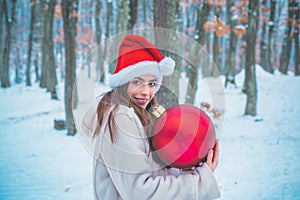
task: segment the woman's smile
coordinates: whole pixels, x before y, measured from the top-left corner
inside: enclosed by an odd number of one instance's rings
[[[135,97],[134,98],[136,103],[143,107],[148,105],[148,104],[150,101],[150,99],[141,98]]]
[[[137,77],[133,79],[133,80],[129,82],[127,90],[127,93],[130,98],[131,101],[138,105],[142,108],[145,109],[150,102],[153,98],[156,90],[156,77],[153,75],[142,75],[144,76]]]

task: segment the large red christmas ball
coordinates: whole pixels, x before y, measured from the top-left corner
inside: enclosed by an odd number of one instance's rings
[[[216,134],[213,122],[205,112],[194,106],[187,104],[183,104],[181,105],[175,105],[169,108],[159,117],[154,126],[154,130],[152,140],[155,152],[162,161],[167,165],[182,169],[191,167],[197,165],[206,158],[207,152],[215,146]]]

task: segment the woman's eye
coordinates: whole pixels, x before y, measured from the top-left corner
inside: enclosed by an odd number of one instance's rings
[[[135,80],[134,79],[133,84],[138,85],[142,84],[141,83],[141,81],[137,80]]]
[[[153,87],[157,86],[156,85],[156,82],[150,82],[149,85]]]

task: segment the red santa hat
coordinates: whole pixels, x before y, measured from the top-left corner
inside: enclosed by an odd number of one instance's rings
[[[125,36],[119,47],[118,58],[117,65],[113,75],[110,78],[110,87],[115,88],[123,85],[135,78],[143,75],[150,74],[154,75],[157,79],[158,85],[160,85],[164,76],[172,74],[175,66],[175,63],[173,59],[169,57],[164,57],[158,49],[152,44],[144,38],[140,36],[130,34]]]

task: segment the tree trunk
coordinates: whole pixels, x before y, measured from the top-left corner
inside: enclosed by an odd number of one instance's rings
[[[297,2],[296,0],[296,6],[294,6],[298,9],[295,12],[295,21],[298,22],[298,26],[295,26],[294,29],[293,38],[294,36],[295,52],[295,75],[300,75],[300,54],[299,47],[300,49],[299,38],[299,28],[300,22],[299,11],[300,13],[299,6],[299,1]]]
[[[255,65],[255,48],[256,40],[257,28],[257,24],[258,8],[259,0],[258,0],[249,1],[248,24],[248,27],[246,37],[246,50],[245,83],[245,89],[247,97],[246,109],[245,110],[245,115],[250,115],[255,116],[257,113],[257,86],[256,82]]]
[[[76,71],[76,40],[75,42],[76,34],[77,13],[78,7],[78,0],[62,0],[62,5],[63,25],[65,41],[66,62],[65,64],[66,68],[65,89],[65,109],[66,119],[67,135],[73,135],[76,133],[76,129],[72,111],[72,108],[76,108],[77,102],[77,93],[75,85],[76,74],[75,69]]]
[[[50,0],[49,5],[49,13],[48,18],[50,27],[49,28],[48,46],[49,62],[49,75],[47,85],[47,87],[51,94],[51,98],[54,99],[58,99],[56,89],[57,83],[56,68],[54,55],[54,51],[53,32],[53,27],[54,13],[54,9],[56,4],[56,0]]]
[[[192,62],[190,63],[199,63],[199,57],[198,57],[200,49],[200,46],[203,46],[205,37],[205,31],[203,27],[208,18],[210,9],[210,7],[207,2],[208,1],[204,1],[203,4],[202,9],[198,8],[198,16],[196,26],[195,35],[194,37],[199,44],[200,45],[195,45],[193,48],[193,55],[191,56]],[[188,87],[185,102],[187,103],[194,104],[195,100],[195,94],[197,90],[198,78],[199,72],[198,74],[199,66],[190,66],[187,70],[187,74],[189,75],[189,79],[190,87]]]
[[[48,52],[46,50],[46,43],[47,41],[44,42],[47,32],[46,27],[47,27],[46,24],[47,23],[46,20],[47,12],[46,10],[47,4],[46,0],[40,0],[40,4],[41,8],[40,11],[42,16],[40,17],[42,18],[41,21],[42,25],[41,30],[41,38],[42,42],[41,47],[41,53],[42,51],[41,60],[40,85],[41,88],[46,88],[47,84],[46,85],[46,81],[47,75],[48,77],[46,65],[44,65],[46,61],[45,60],[46,56]]]
[[[113,12],[112,14],[112,3],[111,1],[107,1],[107,10],[106,21],[105,30],[106,28],[105,34],[106,38],[105,36],[105,41],[103,57],[105,58],[107,53],[107,39],[109,38],[110,34],[110,23]],[[110,64],[109,71],[112,74],[114,71],[114,66],[113,68]]]
[[[3,41],[4,40],[0,39],[0,80],[2,83],[2,76],[4,75],[3,68],[4,64],[3,66]],[[3,18],[3,10],[4,4],[3,6],[3,1],[1,1],[0,6],[0,34],[1,36],[4,35],[3,30],[2,24]]]
[[[129,14],[128,9],[129,9],[127,5],[127,0],[122,0],[119,7],[118,11],[117,26],[118,24],[117,29],[117,33],[121,33],[122,32],[127,31],[127,30],[129,26],[128,20]]]
[[[43,87],[47,88],[47,89],[51,94],[51,98],[53,99],[57,99],[56,87],[57,83],[56,70],[54,55],[53,34],[53,24],[54,12],[54,8],[56,4],[56,0],[51,0],[45,4],[44,5],[46,9],[45,12],[43,20],[43,29],[42,50],[42,72],[40,86]]]
[[[12,24],[14,23],[15,15],[16,4],[16,0],[12,0],[12,6],[10,12],[8,11],[7,4],[6,0],[3,0],[2,4],[4,11],[5,21],[6,29],[5,27],[6,33],[4,46],[3,55],[3,67],[1,73],[2,73],[1,80],[1,87],[3,88],[10,87],[10,81],[9,76],[10,78],[9,71],[9,60],[11,48],[11,39],[12,35],[11,30]],[[9,18],[9,12],[11,16]]]
[[[97,73],[97,77],[99,77],[99,82],[101,82],[103,83],[105,79],[104,60],[103,53],[102,38],[101,19],[101,14],[100,16],[101,11],[102,3],[101,5],[101,0],[97,0],[96,3],[96,10],[95,19],[96,33],[97,49],[97,61],[96,67]]]
[[[21,68],[21,64],[20,51],[19,47],[15,47],[15,60],[14,58],[15,65],[14,63],[15,69],[15,82],[16,84],[20,84],[22,81],[21,72],[20,74]]]
[[[267,55],[268,63],[268,68],[267,70],[272,73],[274,73],[275,65],[275,44],[274,27],[276,7],[276,0],[271,0],[271,9],[269,26],[268,41],[268,57]]]
[[[143,22],[145,26],[147,23],[147,0],[143,0]]]
[[[230,0],[227,4],[226,11],[227,9],[227,23],[228,23],[230,27],[229,44],[229,48],[227,54],[226,62],[225,83],[225,87],[227,87],[228,82],[233,84],[236,88],[235,77],[235,67],[236,61],[235,63],[236,50],[235,52],[237,42],[237,38],[233,30],[234,30],[235,24],[235,20],[232,19],[232,12],[229,12],[234,5],[234,0]]]
[[[34,25],[35,21],[34,23],[35,14],[36,0],[31,0],[31,7],[30,24],[29,34],[28,45],[27,61],[26,72],[26,84],[27,86],[31,86],[31,76],[30,74],[31,64],[32,46]]]
[[[197,70],[194,72],[200,71],[204,77],[207,77],[211,75],[211,71],[212,65],[211,67],[211,62],[208,62],[207,58],[205,61],[207,62],[199,64],[198,65],[195,70]],[[213,44],[213,42],[211,42],[211,34],[215,34],[211,32],[213,31],[206,31],[205,36],[205,43],[204,41],[202,45],[205,45],[206,47],[206,49],[205,49],[208,55],[211,55],[211,49],[210,49]],[[198,54],[198,53],[200,49],[198,48],[194,48],[194,51],[193,56]],[[193,63],[198,63],[197,60],[197,59],[199,60],[200,59],[195,56],[195,58],[193,58]],[[201,69],[198,68],[201,66]],[[198,79],[198,75],[196,78]]]
[[[35,82],[38,82],[39,80],[39,56],[37,52],[35,55],[35,56],[34,60],[33,60],[35,72],[36,80]]]
[[[137,16],[137,12],[138,0],[130,0],[129,5],[130,10],[129,13],[129,18],[128,25],[127,29],[129,30],[133,29],[136,22]]]
[[[176,64],[173,74],[169,76],[164,77],[163,82],[157,94],[157,97],[160,103],[165,107],[169,107],[175,104],[178,104],[178,97],[179,93],[178,89],[179,85],[179,75],[180,60],[178,56],[170,53],[170,50],[178,48],[179,42],[175,35],[171,34],[174,32],[170,32],[164,29],[158,29],[155,33],[155,41],[157,45],[165,56],[171,56],[175,60]],[[162,1],[158,0],[154,0],[154,27],[165,28],[175,30],[177,30],[177,23],[176,16],[178,16],[178,1],[170,0]]]
[[[293,14],[292,10],[295,5],[295,2],[297,1],[289,1],[288,6],[288,19],[286,30],[284,36],[283,42],[282,49],[280,57],[280,64],[279,71],[283,73],[283,74],[287,74],[291,52],[292,40],[291,34],[292,28],[292,24]]]
[[[219,75],[218,70],[219,67],[219,38],[216,33],[216,30],[214,33],[213,43],[214,41],[213,48],[213,59],[215,66],[217,66],[218,68],[214,67],[212,67],[211,71],[211,75],[214,76],[214,77]],[[219,20],[219,19],[221,8],[220,10],[217,6],[215,9],[215,15],[217,19],[218,22]]]
[[[269,57],[267,50],[267,44],[266,37],[267,25],[265,21],[263,21],[261,37],[260,52],[260,65],[266,70],[267,70],[269,66],[268,65],[268,55]],[[267,0],[263,0],[262,3],[263,6],[266,7]],[[261,16],[263,16],[263,14],[261,11]]]

